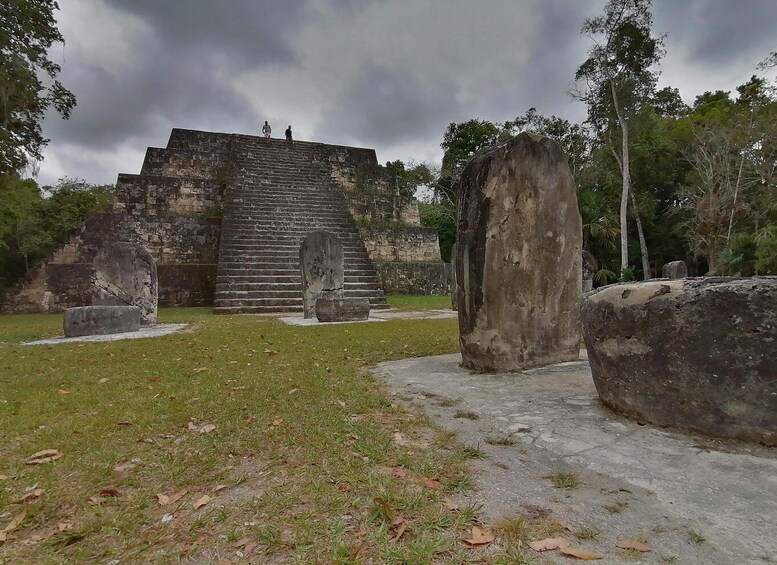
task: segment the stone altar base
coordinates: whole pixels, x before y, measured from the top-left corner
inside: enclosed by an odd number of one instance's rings
[[[64,332],[66,337],[72,337],[113,334],[138,331],[141,325],[141,309],[136,306],[87,306],[67,309],[64,314],[63,325]]]
[[[370,310],[369,298],[318,298],[315,304],[315,311],[317,319],[322,322],[364,321],[368,319]]]
[[[594,381],[601,400],[614,410],[639,421],[690,430],[717,437],[740,439],[777,447],[777,371],[775,367],[777,335],[777,277],[706,277],[609,285],[587,295],[582,308],[584,335]]]

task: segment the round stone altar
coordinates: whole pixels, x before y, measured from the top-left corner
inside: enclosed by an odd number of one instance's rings
[[[756,441],[770,446],[777,445],[777,277],[706,277],[618,284],[604,287],[586,296],[582,309],[584,335],[594,382],[601,400],[609,407],[629,417],[661,426],[670,426],[720,437]]]

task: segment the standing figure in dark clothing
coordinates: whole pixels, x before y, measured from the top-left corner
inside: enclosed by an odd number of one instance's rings
[[[286,140],[289,145],[293,144],[292,131],[291,125],[290,124],[286,130],[285,129],[285,134]]]

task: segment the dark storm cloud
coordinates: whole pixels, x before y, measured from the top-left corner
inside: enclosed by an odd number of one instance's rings
[[[433,132],[438,134],[439,126],[457,107],[454,84],[450,79],[431,83],[428,77],[419,77],[409,68],[400,69],[369,63],[364,65],[331,111],[326,112],[327,117],[317,131],[316,136],[334,142],[338,140],[370,146],[401,143]]]
[[[420,2],[409,0],[70,0],[59,4],[70,19],[61,81],[77,95],[78,105],[71,120],[47,119],[44,131],[52,140],[42,169],[49,179],[61,173],[106,183],[105,171],[113,167],[135,172],[147,145],[164,145],[171,127],[254,133],[266,117],[307,125],[314,140],[374,147],[382,158],[406,158],[419,151],[429,158],[439,157],[439,144],[447,124],[477,117],[499,122],[521,115],[533,105],[543,115],[555,114],[573,120],[584,120],[585,108],[568,97],[575,71],[585,58],[590,41],[578,32],[585,18],[600,14],[606,0],[488,0],[444,0]],[[654,0],[655,34],[668,33],[664,75],[689,98],[709,88],[730,89],[770,51],[776,50],[777,0]],[[99,31],[97,21],[116,32]],[[58,165],[47,172],[48,162]]]
[[[529,54],[526,62],[512,69],[505,69],[509,74],[501,89],[495,90],[491,96],[480,103],[482,110],[487,113],[488,107],[500,109],[500,117],[492,118],[501,121],[519,116],[533,106],[542,114],[564,114],[572,100],[569,93],[573,85],[575,72],[586,56],[587,39],[580,35],[580,28],[585,18],[595,14],[596,8],[587,3],[542,2],[537,8],[536,32],[531,45],[527,46]],[[564,116],[571,119],[582,119],[582,116]]]
[[[263,65],[271,63],[291,63],[294,57],[290,42],[304,15],[303,9],[307,0],[222,1],[204,0],[188,0],[184,2],[160,0],[107,0],[107,4],[138,17],[151,27],[162,45],[182,53],[193,46],[198,50],[212,51],[220,55],[223,62],[230,65]]]
[[[776,50],[774,30],[777,19],[777,2],[773,0],[661,0],[655,3],[655,33],[668,32],[667,47],[683,46],[694,61],[717,67],[762,59],[771,51]]]
[[[106,0],[106,5],[112,7],[117,21],[130,14],[140,19],[150,30],[132,44],[131,58],[123,68],[110,68],[77,60],[67,62],[60,77],[76,94],[78,105],[70,121],[48,119],[46,132],[53,138],[66,138],[69,145],[102,150],[138,139],[146,140],[160,136],[155,144],[163,144],[171,125],[237,131],[253,127],[260,120],[249,100],[235,91],[230,80],[234,74],[276,65],[294,65],[293,40],[294,30],[304,19],[303,0],[285,0],[281,2],[224,2],[217,5],[209,0],[190,0],[185,3],[151,0]]]

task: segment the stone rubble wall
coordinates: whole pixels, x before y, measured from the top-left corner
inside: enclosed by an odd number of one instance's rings
[[[446,263],[416,262],[375,262],[375,267],[386,294],[436,295],[444,295],[450,293],[451,279],[452,273],[450,264]]]
[[[367,226],[360,229],[365,244],[372,260],[376,262],[382,262],[441,263],[438,234],[435,229],[417,226],[409,227],[371,227]]]

